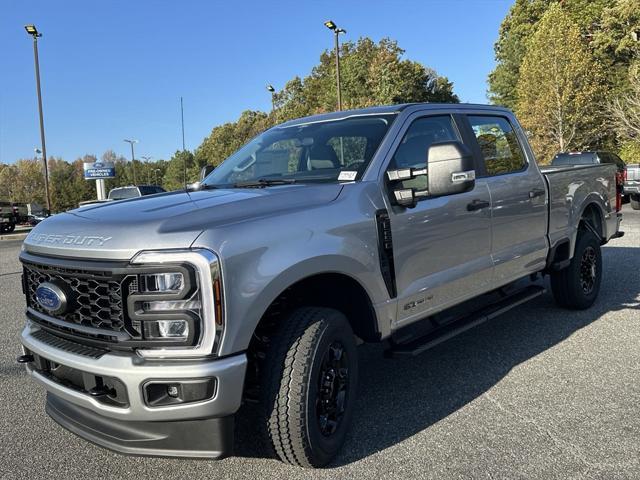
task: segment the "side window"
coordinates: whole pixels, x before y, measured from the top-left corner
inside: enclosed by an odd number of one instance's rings
[[[516,172],[523,170],[526,166],[526,162],[524,154],[518,141],[515,132],[506,118],[494,116],[467,116],[479,145],[485,164],[488,175],[498,175]]]
[[[395,169],[411,167],[418,168],[424,168],[427,161],[427,153],[430,146],[434,143],[449,141],[458,141],[459,137],[451,116],[431,116],[417,119],[409,127],[395,153],[389,166],[390,169]],[[426,188],[427,184],[425,175],[417,178],[403,182],[403,188],[411,188],[422,189]]]

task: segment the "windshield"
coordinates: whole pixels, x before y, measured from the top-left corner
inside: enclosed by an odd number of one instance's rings
[[[360,178],[396,116],[395,113],[354,117],[340,120],[317,122],[284,127],[275,127],[258,136],[228,158],[209,175],[202,183],[208,186],[246,186],[254,182],[268,180],[294,182],[313,182],[352,181]]]
[[[597,157],[595,152],[579,152],[577,153],[561,153],[556,155],[552,161],[552,165],[579,165],[594,164],[598,163],[597,161]]]
[[[118,200],[139,197],[140,193],[136,187],[127,187],[115,189],[110,191],[109,195],[109,199],[114,200]]]

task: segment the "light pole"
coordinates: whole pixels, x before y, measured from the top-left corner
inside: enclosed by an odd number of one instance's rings
[[[160,172],[160,169],[154,169],[155,183],[155,185],[159,185],[158,180],[158,172]]]
[[[137,141],[139,140],[131,139],[124,139],[124,141],[130,144],[131,148],[132,165],[133,169],[133,177],[134,185],[137,185],[137,183],[135,165],[134,144],[139,142]]]
[[[266,88],[271,94],[272,112],[275,110],[275,88],[270,84],[269,83],[266,87]]]
[[[51,205],[49,187],[49,180],[47,159],[46,152],[45,136],[43,114],[41,90],[39,64],[37,38],[43,36],[32,23],[24,26],[27,33],[33,37],[34,58],[37,93],[39,112],[39,117],[42,155],[44,167],[46,204],[49,213],[51,210]]]
[[[142,156],[139,158],[142,158],[147,164],[152,157],[150,156]],[[148,171],[147,180],[148,180],[148,184],[151,184],[151,173],[152,172]]]
[[[324,23],[327,28],[333,31],[335,40],[336,71],[337,93],[338,111],[342,110],[341,88],[340,79],[340,70],[339,47],[339,36],[341,33],[346,34],[346,30],[339,28],[333,21],[329,20]]]

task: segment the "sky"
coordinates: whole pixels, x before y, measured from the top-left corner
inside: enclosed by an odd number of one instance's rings
[[[322,51],[333,47],[333,35],[322,23],[329,19],[348,31],[341,39],[353,41],[364,35],[377,41],[387,36],[398,41],[407,58],[417,61],[448,77],[462,102],[486,103],[487,76],[494,66],[493,44],[512,0],[327,0],[211,1],[179,0],[93,1],[3,0],[0,9],[0,162],[11,163],[20,158],[32,158],[40,143],[32,42],[23,25],[33,22],[43,35],[38,44],[39,49],[47,154],[70,161],[87,154],[101,155],[109,149],[130,158],[130,147],[122,139],[137,138],[136,158],[169,159],[182,145],[180,122],[180,96],[184,99],[185,142],[188,149],[194,150],[216,125],[236,119],[244,109],[270,110],[270,95],[265,86],[270,83],[278,90],[295,75],[305,77],[317,62]]]

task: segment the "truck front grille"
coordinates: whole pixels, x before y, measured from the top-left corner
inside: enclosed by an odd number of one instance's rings
[[[73,325],[90,327],[117,332],[123,331],[125,327],[125,321],[123,311],[122,276],[114,276],[108,271],[86,271],[53,266],[30,264],[24,264],[24,284],[28,307],[41,313]],[[68,307],[63,313],[53,314],[40,305],[36,297],[36,289],[44,282],[50,282],[62,288],[69,296]]]

